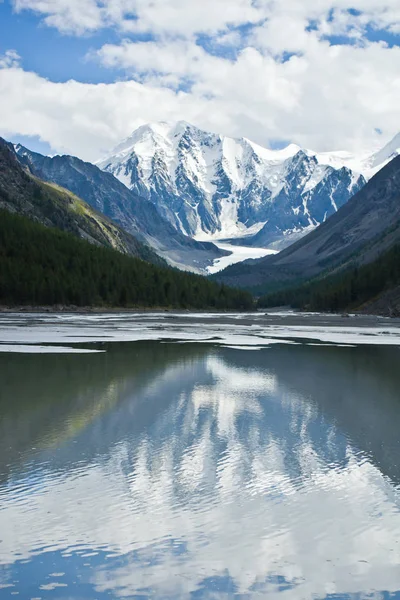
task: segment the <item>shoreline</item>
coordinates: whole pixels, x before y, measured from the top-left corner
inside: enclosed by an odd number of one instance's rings
[[[262,313],[266,311],[255,308],[253,311],[244,311],[212,308],[196,309],[156,307],[96,307],[90,306],[84,307],[80,307],[72,305],[36,306],[8,306],[0,305],[0,314],[7,313],[21,313],[40,314],[47,313],[51,314],[56,313],[72,313],[76,314],[99,313],[114,313],[118,312],[131,313],[158,312],[172,313],[191,313],[195,314],[208,313],[212,314],[215,313],[221,314],[232,313],[244,315],[257,312]]]
[[[0,315],[55,315],[59,314],[70,315],[104,315],[121,314],[132,315],[157,313],[166,315],[166,318],[182,319],[183,324],[191,315],[195,321],[198,315],[209,315],[214,324],[230,322],[251,327],[254,318],[266,326],[285,323],[288,327],[309,324],[315,326],[342,327],[347,326],[351,327],[358,326],[362,327],[369,326],[373,323],[389,323],[396,327],[400,325],[400,320],[398,316],[373,313],[368,313],[362,310],[347,313],[319,312],[310,312],[293,309],[287,306],[247,311],[212,309],[194,309],[155,307],[136,308],[114,307],[82,307],[62,305],[48,306],[17,306],[13,307],[0,305]]]

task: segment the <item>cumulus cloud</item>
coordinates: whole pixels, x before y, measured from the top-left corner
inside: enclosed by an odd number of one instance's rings
[[[177,119],[182,114],[187,114],[192,120],[196,120],[196,111],[203,108],[201,103],[194,102],[188,95],[175,92],[166,88],[157,88],[132,81],[93,85],[71,81],[64,83],[53,83],[33,73],[26,72],[21,68],[12,67],[0,69],[0,94],[2,98],[2,110],[0,116],[0,131],[5,137],[17,134],[37,136],[49,142],[52,147],[59,152],[73,153],[87,159],[94,159],[104,150],[118,141],[134,128],[150,120]]]
[[[189,2],[185,0],[155,0],[151,2],[145,0],[14,0],[15,11],[30,10],[42,15],[47,25],[55,27],[64,32],[80,34],[84,31],[93,31],[102,27],[115,26],[124,31],[149,31],[159,34],[180,34],[185,36],[197,32],[217,32],[229,26],[236,26],[245,23],[256,23],[264,17],[264,7],[250,0],[202,0],[202,2]]]
[[[91,52],[90,57],[126,79],[115,83],[93,85],[75,82],[53,83],[18,66],[18,57],[8,53],[0,61],[0,86],[3,108],[0,118],[0,134],[37,135],[56,149],[92,159],[130,133],[133,128],[147,121],[184,119],[201,127],[233,136],[246,136],[263,145],[279,140],[292,141],[316,150],[343,149],[358,151],[382,144],[378,129],[386,139],[397,133],[400,84],[397,70],[400,48],[381,42],[371,42],[365,34],[368,28],[400,32],[400,11],[397,0],[353,0],[350,10],[347,0],[286,0],[284,4],[273,0],[204,0],[200,3],[182,0],[66,0],[14,0],[15,11],[31,10],[41,16],[46,24],[64,33],[79,35],[110,27],[119,34],[120,42],[105,44]],[[344,45],[332,45],[330,36],[343,36]],[[147,33],[138,39],[133,33]]]
[[[357,20],[361,24],[371,23],[377,27],[399,31],[400,21],[400,10],[397,0],[354,0],[349,4],[348,0],[302,0],[285,0],[285,3],[275,0],[202,0],[202,2],[190,2],[184,0],[105,0],[13,0],[16,11],[30,10],[42,15],[47,25],[56,27],[62,31],[80,34],[84,31],[93,31],[102,27],[115,26],[126,31],[148,31],[157,35],[162,34],[186,36],[201,32],[216,33],[228,28],[243,25],[256,24],[284,13],[301,19],[333,22],[347,18],[353,22]]]
[[[80,1],[74,0],[14,0],[14,7],[17,13],[26,10],[30,10],[42,16],[46,25],[54,27],[63,33],[71,33],[79,35],[88,32],[92,32],[103,27],[105,23],[100,3],[95,0],[84,0]]]

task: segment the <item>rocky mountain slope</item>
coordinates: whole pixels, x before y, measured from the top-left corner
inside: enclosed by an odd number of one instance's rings
[[[323,222],[362,188],[366,181],[361,172],[355,172],[345,164],[355,158],[344,153],[316,154],[293,144],[282,150],[274,151],[263,148],[246,139],[234,139],[203,131],[185,122],[172,123],[156,123],[142,126],[97,164],[102,169],[113,174],[125,185],[154,204],[162,216],[177,230],[196,239],[206,240],[234,238],[242,245],[282,248],[290,244],[298,237]]]
[[[171,265],[183,269],[203,273],[214,260],[227,254],[210,243],[195,241],[178,231],[161,216],[153,204],[138,196],[135,192],[131,191],[111,174],[101,171],[98,167],[72,156],[62,156],[48,157],[31,151],[20,145],[16,145],[15,150],[21,163],[27,167],[34,174],[44,180],[61,186],[76,194],[91,206],[106,215],[136,237],[150,246]]]
[[[79,197],[56,185],[44,182],[33,176],[21,166],[12,146],[0,138],[0,207],[14,213],[20,214],[49,227],[55,227],[73,234],[94,244],[112,248],[121,252],[158,264],[164,264],[163,260],[148,246],[141,242],[84,202]]]
[[[203,274],[216,272],[224,264],[231,264],[248,256],[264,256],[271,251],[286,248],[327,220],[364,186],[367,180],[400,151],[400,134],[381,150],[358,157],[346,152],[330,152],[316,153],[293,144],[282,150],[267,150],[246,139],[234,139],[205,132],[184,122],[148,124],[139,128],[96,166],[71,156],[46,157],[18,145],[15,149],[21,162],[40,178],[62,186],[81,197],[93,207],[105,214],[141,241],[149,245],[171,265]]]
[[[345,205],[319,227],[291,246],[278,254],[255,261],[230,267],[217,276],[221,281],[266,292],[309,279],[324,273],[333,273],[352,265],[362,265],[372,262],[381,254],[400,242],[400,156],[397,156],[382,169]]]

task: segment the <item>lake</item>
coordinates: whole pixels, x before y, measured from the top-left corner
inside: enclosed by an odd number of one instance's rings
[[[278,312],[269,314],[221,315],[180,313],[42,314],[0,314],[0,599],[53,600],[280,598],[284,600],[315,599],[400,599],[400,321],[367,317],[342,317]]]

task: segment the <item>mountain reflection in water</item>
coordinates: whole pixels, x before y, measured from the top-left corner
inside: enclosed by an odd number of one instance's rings
[[[105,354],[61,355],[0,354],[0,600],[18,592],[21,598],[216,598],[281,597],[296,600],[300,598],[400,598],[400,467],[399,463],[400,371],[395,364],[399,348],[359,347],[276,346],[256,352],[202,345],[140,342],[108,344]]]

